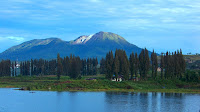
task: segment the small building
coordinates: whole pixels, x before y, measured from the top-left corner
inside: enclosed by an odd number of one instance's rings
[[[118,76],[118,78],[115,77],[115,75],[113,75],[112,80],[113,81],[121,82],[122,80],[122,76]]]
[[[20,64],[17,63],[16,66],[16,68],[20,68]]]
[[[157,72],[161,72],[161,68],[159,66],[157,69]]]

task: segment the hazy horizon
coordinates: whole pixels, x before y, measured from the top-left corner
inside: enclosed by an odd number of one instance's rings
[[[181,48],[184,54],[190,53],[200,53],[199,42],[200,44],[200,0],[152,0],[148,1],[140,0],[115,1],[95,0],[86,0],[80,1],[76,0],[72,1],[65,1],[57,0],[53,1],[47,0],[43,1],[35,0],[36,1],[28,0],[9,0],[0,2],[0,53],[11,47],[33,39],[43,39],[53,37],[59,38],[66,41],[74,40],[75,39],[82,35],[88,35],[96,33],[100,31],[111,32],[119,35],[126,39],[130,43],[142,48],[146,48],[151,51],[154,50],[158,53],[169,51],[173,52],[174,51]]]

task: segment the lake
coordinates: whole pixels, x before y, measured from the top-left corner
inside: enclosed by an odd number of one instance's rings
[[[25,91],[13,90],[13,88],[0,88],[0,112],[200,112],[200,94],[195,94],[173,93],[151,93],[153,92],[146,93],[124,92],[60,92],[38,91],[33,91],[36,93],[32,93],[29,91]]]

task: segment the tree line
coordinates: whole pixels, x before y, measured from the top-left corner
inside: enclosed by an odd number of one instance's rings
[[[10,70],[11,62],[10,60],[2,60],[0,63],[0,74],[1,78],[3,76],[10,76],[11,72]]]
[[[171,78],[175,78],[182,79],[184,75],[186,68],[186,63],[182,54],[182,53],[181,49],[180,51],[175,51],[174,53],[166,52],[166,54],[162,54],[161,57],[161,78],[166,78],[164,79]]]
[[[108,52],[105,58],[100,59],[100,67],[98,70],[98,62],[97,58],[82,59],[78,56],[71,55],[61,58],[59,54],[57,55],[57,59],[50,60],[38,59],[20,62],[20,74],[24,76],[32,76],[53,75],[57,74],[58,80],[62,75],[66,76],[70,76],[72,78],[76,78],[80,76],[91,75],[96,75],[97,73],[104,74],[106,78],[110,80],[113,76],[117,78],[122,76],[124,80],[139,78],[143,80],[150,78],[156,79],[157,78],[167,79],[174,78],[180,79],[184,77],[185,70],[186,68],[186,64],[181,50],[170,53],[171,52],[162,53],[159,60],[157,54],[153,51],[150,55],[150,53],[146,48],[142,50],[140,54],[135,53],[131,53],[129,58],[124,50],[118,49],[113,53],[113,51]],[[15,76],[9,74],[16,74],[14,70],[14,66],[16,66],[17,62],[12,62],[9,60],[2,60],[0,63],[0,76]],[[160,67],[161,72],[158,73]]]
[[[61,75],[68,76],[69,76],[72,78],[77,78],[80,74],[81,76],[92,75],[96,75],[97,73],[97,68],[98,62],[97,58],[80,59],[80,57],[78,56],[70,55],[69,57],[67,56],[63,58],[62,59],[58,53],[57,58],[57,59],[50,60],[38,59],[20,62],[20,66],[19,68],[16,67],[17,63],[16,61],[12,62],[9,60],[2,60],[0,63],[0,76],[16,76],[16,72],[18,68],[19,69],[19,74],[17,75],[28,76],[37,76],[50,75],[54,75],[56,74],[59,80]]]
[[[153,51],[149,56],[149,51],[145,48],[146,49],[142,49],[141,53],[139,55],[136,53],[131,53],[129,57],[127,56],[125,51],[123,50],[116,50],[114,55],[112,51],[111,51],[106,54],[106,58],[101,60],[101,72],[106,74],[106,78],[109,79],[114,78],[112,77],[118,78],[118,75],[123,76],[124,80],[127,80],[132,79],[138,77],[145,80],[148,78],[152,78],[154,79],[158,78],[167,79],[174,78],[178,79],[182,79],[184,75],[186,67],[186,64],[181,50],[179,51],[171,52],[173,53],[166,52],[166,54],[162,54],[160,62],[158,62],[158,57],[156,53]],[[161,73],[159,74],[158,75],[159,68],[161,69]]]

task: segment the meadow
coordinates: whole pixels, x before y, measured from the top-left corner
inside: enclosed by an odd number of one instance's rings
[[[102,75],[97,75],[95,76],[83,76],[82,78],[74,80],[75,79],[71,79],[67,76],[62,76],[58,81],[56,76],[35,76],[31,77],[27,76],[9,77],[0,77],[0,87],[3,88],[18,88],[24,90],[32,90],[51,91],[113,91],[142,92],[159,92],[180,93],[200,93],[200,84],[193,82],[187,82],[175,79],[152,79],[137,81],[131,81],[133,80],[118,82],[113,82],[104,78],[106,76]],[[87,80],[89,79],[94,79],[92,80]]]

